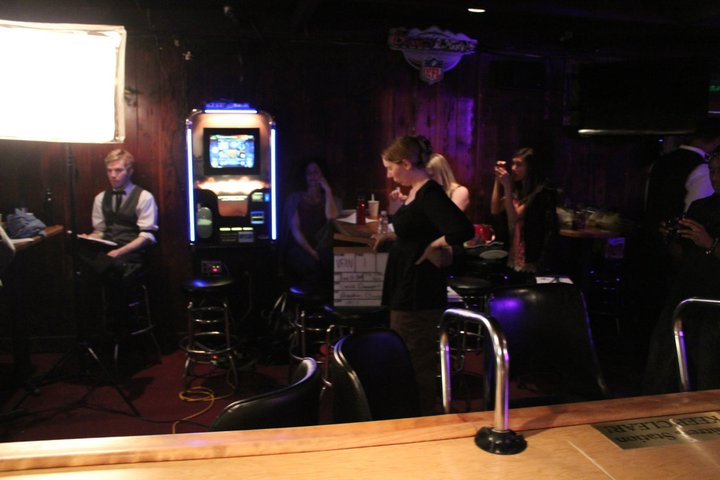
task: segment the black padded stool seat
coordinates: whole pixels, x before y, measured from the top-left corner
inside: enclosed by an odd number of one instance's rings
[[[320,308],[330,300],[330,294],[323,289],[311,287],[303,285],[294,285],[288,288],[288,299],[298,303],[301,303],[304,307],[309,308],[315,307]]]
[[[476,298],[488,294],[493,289],[494,285],[492,282],[482,278],[471,276],[453,276],[448,279],[448,285],[463,298]]]
[[[192,278],[185,281],[183,287],[187,293],[192,293],[200,291],[211,293],[212,292],[219,293],[219,291],[234,284],[234,279],[230,277],[198,277],[196,278]]]
[[[485,311],[485,300],[487,296],[496,286],[494,283],[486,279],[474,276],[453,276],[448,279],[448,286],[452,288],[462,299],[465,308],[473,310]]]

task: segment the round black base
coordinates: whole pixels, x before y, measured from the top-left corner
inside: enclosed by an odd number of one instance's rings
[[[478,447],[488,452],[495,454],[507,455],[516,454],[524,451],[527,446],[527,442],[521,434],[517,434],[511,430],[502,432],[496,431],[488,427],[483,427],[477,433],[475,437],[475,442]]]

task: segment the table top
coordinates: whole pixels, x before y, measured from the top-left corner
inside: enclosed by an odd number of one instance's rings
[[[17,252],[19,252],[48,238],[53,237],[62,233],[63,231],[63,225],[52,225],[54,226],[49,226],[44,229],[44,236],[40,235],[28,238],[22,239],[12,239],[14,245]]]
[[[593,227],[581,229],[561,229],[559,233],[562,236],[573,238],[604,239],[623,236],[622,232],[601,229]]]
[[[494,455],[476,448],[473,438],[478,429],[492,422],[494,412],[477,412],[385,421],[280,429],[7,443],[0,450],[0,478],[101,479],[131,478],[138,480],[161,478],[187,479],[236,478],[240,472],[243,478],[277,478],[314,479],[324,471],[341,478],[426,478],[463,479],[479,477],[490,480],[511,478],[594,479],[720,478],[720,433],[716,432],[709,441],[623,449],[592,426],[597,423],[716,411],[720,402],[720,390],[608,400],[510,410],[510,428],[525,435],[528,448],[518,455]]]

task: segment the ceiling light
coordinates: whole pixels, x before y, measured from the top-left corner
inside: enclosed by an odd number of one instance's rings
[[[470,7],[467,10],[468,12],[473,13],[485,13],[486,11],[484,8]]]

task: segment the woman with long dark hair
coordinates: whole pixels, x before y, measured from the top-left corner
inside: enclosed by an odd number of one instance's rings
[[[327,171],[323,158],[305,158],[301,165],[306,187],[304,190],[291,193],[286,200],[283,215],[284,222],[281,229],[282,267],[290,282],[298,282],[322,288],[330,284],[332,277],[332,233],[329,222],[337,218],[341,207],[340,199],[334,195],[326,176]]]
[[[498,161],[495,167],[495,178],[491,200],[491,214],[495,215],[506,214],[509,245],[508,266],[518,271],[536,272],[545,270],[551,265],[552,243],[557,236],[558,226],[556,209],[558,202],[558,196],[556,190],[550,187],[546,175],[544,162],[533,148],[524,147],[514,153],[509,171],[505,161]]]

